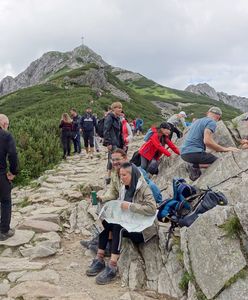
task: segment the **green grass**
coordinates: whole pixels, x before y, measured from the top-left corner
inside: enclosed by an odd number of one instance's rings
[[[183,274],[181,279],[179,283],[179,287],[182,291],[186,292],[188,289],[189,282],[193,280],[193,276],[186,271]]]
[[[237,216],[234,216],[230,218],[220,227],[223,228],[227,236],[231,238],[236,238],[238,236],[242,229],[240,222]]]

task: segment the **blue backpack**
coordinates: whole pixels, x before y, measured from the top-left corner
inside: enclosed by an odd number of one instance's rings
[[[147,132],[144,137],[144,141],[146,142],[150,139],[154,132],[153,132],[151,128],[147,131]]]
[[[186,181],[182,178],[174,178],[173,181],[173,198],[164,200],[159,206],[158,209],[158,220],[163,222],[167,220],[170,220],[170,218],[175,216],[179,217],[179,215],[183,214],[183,215],[188,213],[191,211],[191,207],[189,201],[185,200],[189,197],[191,197],[197,194],[197,192],[196,188],[186,183]]]

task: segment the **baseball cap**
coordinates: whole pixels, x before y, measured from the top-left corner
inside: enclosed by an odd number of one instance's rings
[[[183,116],[185,118],[187,118],[187,116],[185,112],[183,111],[179,112],[179,114]]]
[[[213,113],[221,116],[222,114],[222,110],[218,107],[211,107],[208,111],[208,112],[212,112]]]

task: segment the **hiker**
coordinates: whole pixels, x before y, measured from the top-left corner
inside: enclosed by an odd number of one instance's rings
[[[172,115],[168,120],[167,123],[169,123],[171,126],[171,133],[169,137],[169,139],[171,139],[173,135],[173,133],[176,133],[177,137],[177,138],[181,138],[183,135],[183,134],[178,128],[178,127],[180,124],[180,122],[184,129],[185,128],[187,127],[185,120],[187,117],[186,113],[183,111],[182,111],[177,114]]]
[[[96,122],[96,127],[94,127],[94,147],[96,151],[96,152],[100,152],[100,145],[99,147],[100,140],[99,136],[97,134],[98,123],[99,121],[97,114],[93,114],[94,118],[95,116]]]
[[[0,234],[0,241],[4,241],[14,235],[14,230],[10,229],[11,215],[11,184],[18,172],[18,159],[16,149],[15,142],[12,136],[8,131],[9,121],[8,117],[6,115],[0,114],[0,199],[1,203]],[[9,171],[7,171],[7,158],[9,163]]]
[[[81,149],[80,132],[80,125],[81,117],[73,107],[70,111],[70,113],[72,120],[72,139],[74,146],[74,154],[78,153],[79,154],[81,153]]]
[[[144,123],[142,119],[138,116],[138,118],[136,118],[135,123],[135,131],[138,136],[140,133],[143,133],[143,127]]]
[[[162,154],[163,154],[169,157],[172,154],[161,144],[161,140],[163,137],[164,141],[164,144],[167,144],[175,153],[179,155],[180,154],[179,150],[172,142],[169,138],[169,136],[171,132],[171,128],[169,124],[165,122],[162,122],[158,128],[152,127],[151,130],[151,135],[149,139],[140,147],[139,152],[139,153],[141,157],[141,167],[145,170],[147,170],[152,160],[154,159],[158,161]]]
[[[86,152],[86,157],[91,159],[93,158],[94,148],[94,131],[96,128],[97,124],[96,119],[93,115],[92,112],[92,110],[89,106],[86,110],[86,112],[81,118],[80,127],[81,125],[81,130],[83,134],[84,144]],[[90,145],[90,150],[89,148]]]
[[[217,152],[235,152],[240,151],[234,147],[224,147],[216,143],[213,139],[213,134],[216,130],[217,122],[221,119],[222,113],[221,109],[218,107],[211,107],[208,111],[206,117],[197,120],[192,124],[188,133],[181,147],[181,158],[185,161],[189,163],[187,167],[189,174],[189,178],[194,181],[201,176],[201,172],[200,168],[207,168],[218,158],[214,155],[206,152],[206,147]]]
[[[128,162],[127,153],[123,150],[118,148],[111,153],[113,168],[111,174],[111,181],[106,191],[103,194],[101,190],[97,194],[97,198],[100,203],[104,204],[105,202],[118,199],[121,186],[120,171],[121,165]],[[147,174],[144,170],[139,168],[140,171],[149,186],[150,190],[152,191],[153,197],[156,203],[160,203],[162,200],[162,195],[160,190],[156,184],[152,180],[148,178]],[[80,243],[82,246],[87,248],[93,251],[97,252],[98,237],[96,237],[91,240],[81,240]]]
[[[67,156],[70,156],[71,147],[72,129],[72,120],[68,114],[69,113],[63,113],[61,117],[61,121],[59,127],[60,129],[61,127],[61,140],[63,148],[63,159],[66,159]]]
[[[158,233],[155,223],[141,232],[129,232],[119,224],[108,223],[105,219],[103,222],[104,230],[100,233],[98,247],[97,255],[86,272],[87,276],[96,276],[96,283],[101,284],[108,284],[116,278],[117,272],[117,262],[120,255],[122,238],[123,237],[129,238],[133,243],[138,244],[146,242]],[[121,208],[124,212],[129,210],[132,212],[140,214],[145,218],[149,216],[154,216],[156,213],[156,205],[154,200],[153,200],[151,192],[146,182],[137,167],[133,166],[129,163],[124,163],[120,169],[120,175],[122,183],[120,194]],[[108,264],[106,266],[104,261],[105,251],[110,232],[112,232],[112,237],[111,256]]]
[[[109,184],[111,179],[110,175],[111,175],[112,164],[111,163],[111,155],[112,151],[118,148],[122,149],[125,148],[122,134],[122,125],[120,119],[120,118],[122,111],[122,104],[119,102],[114,102],[111,106],[111,112],[109,112],[106,116],[104,121],[103,140],[103,145],[107,147],[108,151],[108,155],[107,172],[106,184]]]
[[[126,147],[125,151],[127,152],[128,150],[128,145],[132,140],[133,139],[133,135],[132,130],[128,122],[125,117],[125,115],[122,111],[120,118],[122,125],[122,132],[124,143]]]

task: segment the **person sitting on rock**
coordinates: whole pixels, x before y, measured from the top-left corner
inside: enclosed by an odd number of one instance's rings
[[[113,151],[111,155],[112,159],[113,169],[111,173],[111,181],[107,189],[103,194],[101,190],[97,193],[97,200],[104,204],[105,202],[118,199],[119,195],[119,191],[121,187],[120,170],[121,164],[129,162],[126,152],[123,150],[118,148]],[[157,203],[162,200],[162,196],[160,190],[156,184],[150,179],[148,177],[145,171],[141,172],[149,186],[152,192],[154,199]],[[89,240],[81,240],[80,243],[82,246],[88,248],[94,252],[98,249],[96,249],[98,241],[98,237],[94,237],[93,239]],[[109,240],[111,241],[111,236]]]
[[[185,119],[187,116],[185,112],[183,111],[182,111],[177,114],[172,115],[167,121],[171,126],[171,133],[169,137],[171,139],[173,135],[173,133],[176,133],[177,137],[177,138],[181,138],[183,135],[183,134],[178,128],[179,124],[181,123],[183,127],[183,128],[187,128],[187,123],[186,125]]]
[[[107,284],[116,278],[117,272],[117,262],[120,255],[122,237],[126,237],[137,244],[146,242],[158,233],[155,223],[151,226],[147,228],[142,232],[129,232],[121,226],[117,224],[109,223],[104,220],[103,223],[104,229],[100,234],[97,255],[85,273],[89,276],[96,276],[96,283],[101,284]],[[154,200],[150,189],[137,167],[129,163],[124,163],[120,169],[120,176],[122,183],[120,190],[119,200],[122,201],[121,206],[122,212],[129,210],[135,213],[141,214],[145,216],[152,216],[156,214],[156,204]],[[111,255],[109,263],[105,266],[104,258],[106,245],[107,245],[110,231],[112,234],[112,238]]]
[[[222,113],[221,109],[218,107],[211,107],[208,111],[206,117],[196,120],[192,125],[181,147],[181,158],[185,161],[189,163],[187,167],[189,174],[189,178],[193,181],[200,177],[201,173],[200,168],[207,168],[218,158],[214,155],[206,152],[206,147],[207,147],[217,152],[236,152],[239,150],[234,147],[224,147],[216,143],[213,139],[213,134],[216,130],[217,122],[221,119]]]
[[[148,170],[149,165],[153,159],[158,160],[161,156],[163,154],[169,157],[172,154],[161,144],[161,140],[164,139],[164,145],[167,144],[175,153],[179,155],[180,154],[179,150],[172,142],[169,138],[169,136],[171,133],[171,128],[169,124],[165,122],[162,122],[158,128],[153,127],[151,128],[152,132],[151,136],[150,137],[147,142],[146,142],[140,147],[139,152],[139,153],[141,157],[141,166],[144,170]]]

